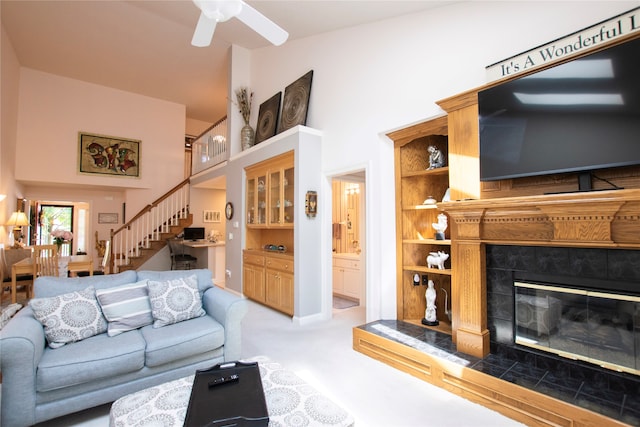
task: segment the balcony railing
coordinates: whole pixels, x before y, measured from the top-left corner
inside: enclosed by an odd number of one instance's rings
[[[227,118],[224,117],[195,139],[192,144],[192,175],[196,174],[211,167],[215,166],[229,159],[229,153],[227,127]]]

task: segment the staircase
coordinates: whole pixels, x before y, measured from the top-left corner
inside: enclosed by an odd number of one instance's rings
[[[135,270],[139,268],[148,260],[166,246],[166,240],[177,235],[193,223],[193,216],[189,210],[189,195],[190,179],[188,178],[170,190],[164,195],[144,208],[129,221],[117,230],[111,230],[110,237],[111,242],[110,247],[111,253],[109,271],[116,273],[128,270]]]
[[[180,218],[177,225],[169,225],[169,231],[160,233],[160,237],[159,240],[149,240],[148,247],[141,246],[137,255],[130,255],[128,258],[128,262],[120,264],[118,267],[119,272],[130,270],[137,270],[147,261],[167,245],[166,239],[173,238],[183,231],[184,228],[189,226],[193,223],[192,218],[192,214],[188,214],[187,218]],[[113,254],[118,259],[122,258],[120,254]]]
[[[111,250],[109,271],[115,273],[127,270],[135,270],[139,268],[154,255],[166,246],[166,239],[177,235],[193,223],[193,217],[189,210],[190,178],[187,178],[158,199],[144,208],[129,221],[117,230],[112,229],[110,234]],[[192,141],[192,173],[195,174],[212,167],[220,165],[228,160],[230,152],[228,145],[227,130],[227,117],[225,116]]]

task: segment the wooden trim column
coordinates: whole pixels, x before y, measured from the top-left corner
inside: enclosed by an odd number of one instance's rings
[[[453,314],[452,337],[457,346],[458,351],[478,357],[483,357],[489,354],[490,350],[489,332],[487,326],[485,259],[485,246],[481,240],[481,221],[484,213],[484,209],[457,211],[448,212],[452,221],[451,227],[452,241],[452,308]]]

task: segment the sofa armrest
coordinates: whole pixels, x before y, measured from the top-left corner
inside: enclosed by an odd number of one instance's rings
[[[248,305],[245,299],[215,286],[206,291],[203,296],[203,306],[206,312],[220,323],[224,328],[225,332],[224,355],[225,361],[234,361],[240,359],[241,353],[241,322],[248,310]]]
[[[2,419],[0,424],[9,426],[18,425],[30,425],[35,424],[36,388],[36,377],[37,367],[43,354],[46,344],[43,327],[34,316],[30,307],[26,307],[15,315],[0,332],[0,370],[2,374],[2,390],[1,409]]]

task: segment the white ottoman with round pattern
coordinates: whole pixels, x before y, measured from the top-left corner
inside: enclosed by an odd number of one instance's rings
[[[279,364],[264,356],[243,360],[245,362],[258,362],[269,416],[269,427],[354,426],[353,417],[343,409],[317,391],[294,373],[285,369]],[[110,427],[148,427],[155,426],[174,427],[183,425],[190,397],[194,376],[186,377],[133,393],[117,400],[112,406],[110,413]]]

